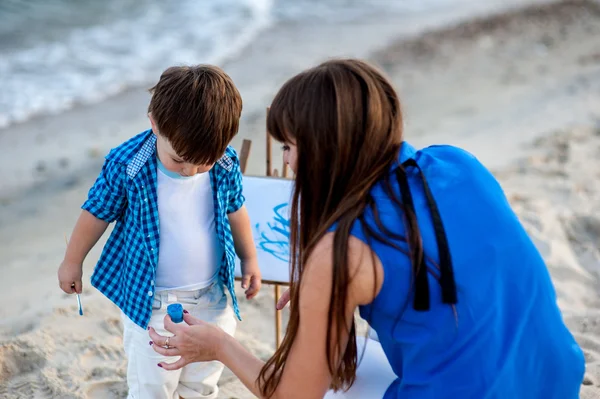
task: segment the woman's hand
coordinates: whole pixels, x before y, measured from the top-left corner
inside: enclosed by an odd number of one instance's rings
[[[282,310],[287,304],[290,300],[290,289],[288,288],[280,297],[276,305],[276,309],[278,310]]]
[[[185,323],[174,323],[167,314],[164,319],[164,325],[166,330],[175,335],[171,337],[160,336],[151,326],[149,329],[149,335],[152,340],[150,343],[155,351],[160,354],[166,356],[182,356],[179,360],[173,363],[159,363],[158,366],[168,370],[176,370],[181,368],[190,363],[218,360],[220,349],[224,341],[229,335],[219,328],[196,318],[184,312],[184,319]]]

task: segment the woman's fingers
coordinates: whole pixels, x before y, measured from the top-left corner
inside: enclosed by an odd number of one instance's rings
[[[174,347],[169,347],[168,349],[152,341],[150,341],[150,345],[151,344],[154,351],[164,356],[169,356],[167,357],[176,356],[181,356],[181,353],[179,349]]]
[[[161,367],[166,370],[176,370],[180,369],[189,363],[182,356],[179,360],[173,363],[168,363],[162,362],[157,365]]]
[[[189,325],[199,325],[205,323],[205,322],[193,316],[192,316],[188,313],[184,312],[183,318],[185,322]]]
[[[173,322],[170,316],[171,315],[166,314],[164,318],[164,324],[165,330],[166,330],[174,334],[175,334],[174,328],[175,330],[177,326],[178,327],[176,323]]]
[[[177,339],[175,336],[170,337],[166,337],[161,335],[156,332],[154,328],[149,327],[149,335],[152,340],[149,343],[152,347],[154,351],[162,355],[167,356],[181,356],[180,350],[176,347]],[[167,343],[170,345],[167,347]]]
[[[288,288],[280,297],[276,305],[277,310],[280,310],[284,308],[289,301],[290,299],[290,289]]]
[[[167,337],[161,335],[157,333],[153,327],[149,327],[149,335],[152,340],[153,343],[160,346],[166,346],[166,343]],[[169,341],[170,341],[174,338],[170,338]],[[172,344],[172,341],[168,343]]]

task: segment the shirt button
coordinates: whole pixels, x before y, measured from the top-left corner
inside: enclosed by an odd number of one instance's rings
[[[146,202],[149,200],[146,198],[143,200]]]
[[[154,251],[154,248],[149,249],[152,251]]]
[[[151,286],[154,286],[155,282],[154,284],[154,281],[149,282],[151,283]]]
[[[148,296],[153,296],[153,293],[150,289],[148,292]]]

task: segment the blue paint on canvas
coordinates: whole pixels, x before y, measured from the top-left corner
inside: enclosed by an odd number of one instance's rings
[[[272,221],[266,223],[262,225],[258,222],[255,226],[257,239],[256,242],[257,249],[268,253],[276,258],[285,262],[289,262],[289,250],[290,228],[290,223],[288,215],[288,203],[283,203],[272,208],[274,215]]]

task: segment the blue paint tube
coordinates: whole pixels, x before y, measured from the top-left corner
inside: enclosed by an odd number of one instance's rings
[[[181,323],[183,320],[183,309],[182,305],[178,303],[176,303],[168,305],[167,310],[168,314],[171,318],[174,323]]]

